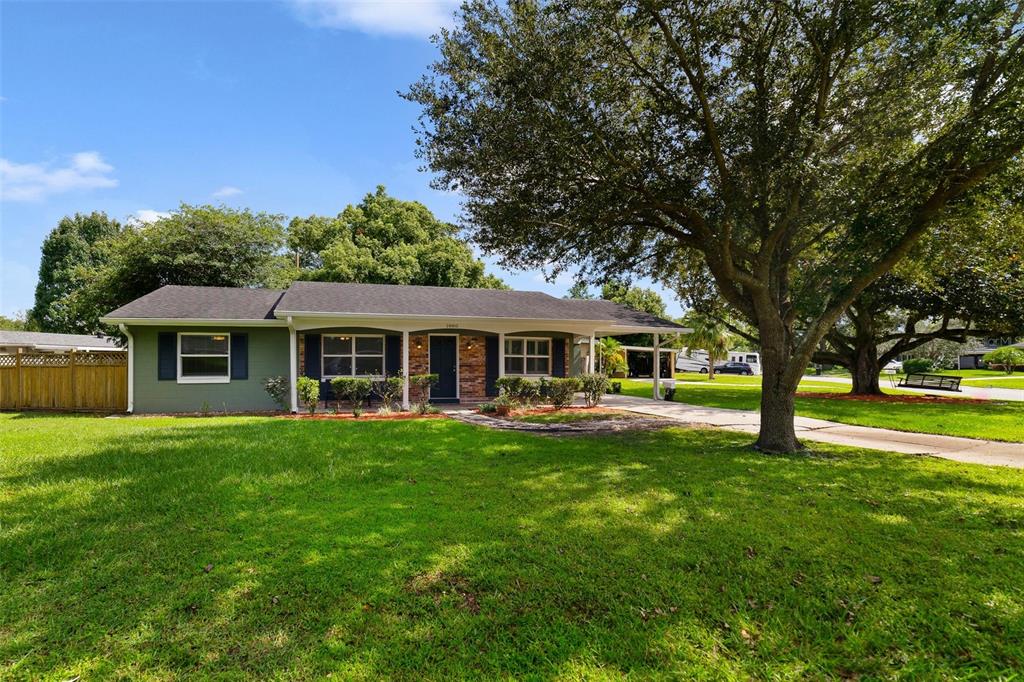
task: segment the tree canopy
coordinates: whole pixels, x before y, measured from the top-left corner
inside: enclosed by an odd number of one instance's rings
[[[324,281],[492,288],[506,288],[500,279],[485,272],[484,265],[458,235],[458,227],[439,220],[420,202],[401,200],[388,195],[384,187],[379,185],[375,193],[368,193],[360,204],[347,206],[337,217],[312,216],[292,219],[288,231],[288,248],[294,253],[300,269],[296,276],[305,279]]]
[[[854,300],[909,253],[916,242],[1019,153],[1024,143],[1024,33],[1019,2],[840,2],[573,0],[550,2],[477,0],[463,5],[456,28],[441,33],[439,60],[407,96],[423,106],[420,150],[444,188],[460,190],[473,238],[514,267],[573,266],[591,274],[622,271],[671,272],[686,249],[699,252],[721,296],[758,331],[764,370],[759,447],[776,452],[798,448],[793,422],[795,390],[820,341]]]
[[[90,271],[104,264],[109,256],[104,242],[120,235],[124,229],[120,223],[101,212],[63,217],[43,242],[34,306],[28,313],[28,322],[41,331],[61,333],[90,333],[94,331],[95,320],[82,319],[81,311],[74,305],[74,295],[83,285]]]

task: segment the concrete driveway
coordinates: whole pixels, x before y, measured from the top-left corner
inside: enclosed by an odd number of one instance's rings
[[[961,462],[1024,468],[1024,443],[1010,443],[856,426],[798,416],[795,421],[799,439],[907,454],[928,455]],[[686,424],[703,425],[754,434],[759,431],[760,415],[756,412],[707,407],[620,395],[608,395],[603,403],[610,407],[669,418]]]

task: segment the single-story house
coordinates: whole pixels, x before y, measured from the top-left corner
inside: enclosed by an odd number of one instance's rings
[[[332,399],[329,379],[340,376],[405,375],[403,406],[410,405],[408,376],[430,372],[440,376],[429,397],[439,403],[476,402],[495,395],[495,379],[506,374],[533,377],[564,377],[594,367],[594,341],[597,336],[638,333],[660,334],[686,331],[678,324],[607,301],[559,299],[540,292],[300,281],[285,290],[180,286],[164,286],[101,317],[102,322],[118,325],[128,338],[129,361],[128,411],[137,413],[190,412],[201,410],[255,411],[276,409],[262,383],[268,377],[287,376],[291,383],[290,410],[299,410],[295,379],[303,375],[321,381],[321,398]],[[578,340],[588,341],[586,361],[578,369],[572,359]]]
[[[123,351],[117,340],[106,336],[0,330],[0,353],[35,352],[55,353],[78,352],[102,352]]]
[[[1024,343],[988,343],[982,346],[966,350],[959,354],[958,365],[958,369],[985,369],[987,366],[983,359],[984,355],[1000,347],[1007,345],[1017,348],[1024,349]]]

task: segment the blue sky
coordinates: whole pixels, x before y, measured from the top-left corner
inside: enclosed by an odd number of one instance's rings
[[[63,215],[99,210],[121,219],[147,219],[182,202],[227,204],[289,215],[334,214],[383,183],[394,196],[422,201],[441,218],[458,221],[458,197],[429,189],[429,175],[418,171],[412,128],[419,109],[396,95],[419,77],[436,54],[427,36],[449,19],[453,4],[445,0],[415,0],[384,2],[310,2],[303,0],[248,2],[34,2],[2,0],[0,12],[0,314],[10,315],[31,307],[42,239]],[[548,284],[540,273],[499,271],[488,259],[492,269],[516,289],[536,289],[562,296],[571,283],[569,276]],[[673,314],[680,312],[677,302],[662,292]]]

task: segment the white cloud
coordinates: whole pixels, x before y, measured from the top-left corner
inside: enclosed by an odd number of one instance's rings
[[[19,164],[0,157],[0,199],[11,201],[39,201],[51,195],[70,191],[118,187],[118,180],[110,176],[114,167],[105,162],[100,154],[94,151],[74,153],[66,165],[57,167],[50,163],[33,163]]]
[[[438,32],[441,27],[451,25],[452,15],[459,4],[458,0],[289,0],[300,19],[312,26],[339,29],[352,29],[374,34],[396,34],[426,37]]]
[[[223,186],[212,193],[212,197],[217,198],[224,198],[239,195],[243,193],[243,190],[237,187],[231,186]]]
[[[131,217],[132,218],[141,223],[146,224],[154,222],[163,218],[169,217],[171,213],[158,211],[150,209],[142,209],[135,212]]]

